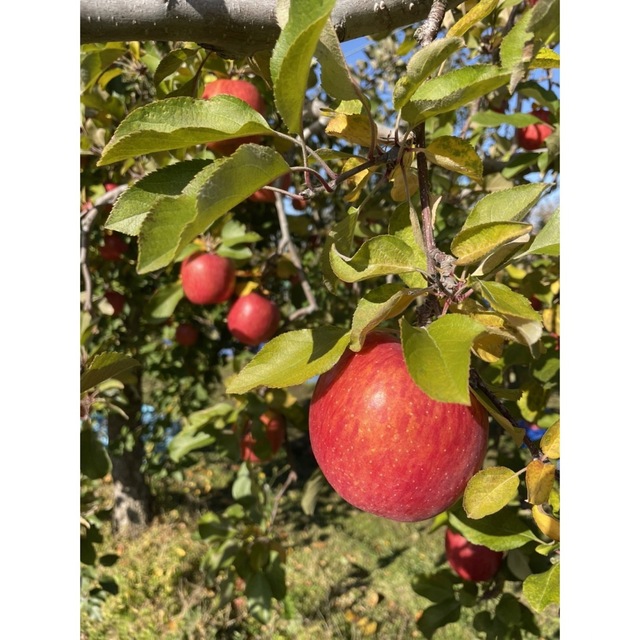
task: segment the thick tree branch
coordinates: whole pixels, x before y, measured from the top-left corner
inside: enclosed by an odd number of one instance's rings
[[[208,44],[227,57],[238,58],[272,48],[279,34],[275,13],[276,0],[81,0],[81,43],[136,40],[184,41]],[[362,36],[383,33],[424,20],[434,0],[338,0],[331,17],[340,41],[351,40]],[[447,0],[448,8],[461,4],[463,0]]]

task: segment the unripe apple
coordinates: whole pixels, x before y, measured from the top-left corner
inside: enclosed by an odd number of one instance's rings
[[[241,297],[232,305],[228,315],[227,322],[229,330],[235,339],[244,344],[251,346],[255,346],[272,338],[277,331],[280,321],[280,312],[278,306],[272,301],[255,292],[251,292],[247,295]]]
[[[234,291],[236,277],[234,263],[229,259],[213,253],[198,251],[188,257],[182,262],[180,271],[183,290],[188,300],[195,304],[204,305],[218,303],[228,300]]]
[[[112,233],[104,236],[103,244],[99,248],[99,252],[104,260],[115,261],[120,260],[127,249],[128,245],[122,236],[116,233]]]
[[[266,111],[264,101],[257,87],[248,81],[240,79],[220,79],[206,84],[202,96],[205,99],[209,99],[216,95],[229,95],[234,96],[244,101],[256,111],[264,116]],[[241,145],[247,143],[259,143],[261,140],[261,136],[246,136],[240,138],[211,142],[206,145],[208,149],[223,155],[230,155]]]
[[[265,188],[262,188],[252,194],[249,198],[250,201],[260,203],[275,203],[276,199],[275,192]],[[274,186],[286,190],[291,186],[291,174],[287,172],[272,182],[269,186]]]
[[[111,290],[107,290],[104,295],[105,298],[113,308],[113,316],[119,315],[122,311],[124,307],[126,300],[125,296],[121,293]]]
[[[312,449],[320,468],[328,481],[342,498],[361,510],[393,520],[416,521],[428,519],[448,509],[462,494],[470,478],[481,468],[487,448],[488,420],[486,410],[471,396],[471,406],[439,402],[426,395],[410,377],[399,340],[382,332],[369,333],[361,352],[347,351],[333,368],[320,376],[311,400],[309,418],[309,431]]]
[[[517,129],[517,141],[519,146],[524,149],[529,151],[538,149],[543,146],[544,141],[553,131],[553,127],[548,124],[549,120],[549,111],[538,109],[531,112],[531,115],[538,117],[543,123],[530,124],[525,127]]]
[[[503,553],[492,550],[484,546],[473,544],[460,534],[448,528],[445,535],[445,547],[446,557],[451,567],[462,579],[477,582],[488,581],[496,575],[502,563]]]
[[[285,438],[286,422],[284,418],[281,414],[269,409],[262,414],[259,419],[264,427],[264,434],[271,450],[271,456],[264,458],[258,457],[255,452],[255,447],[258,442],[247,425],[247,429],[242,438],[241,443],[241,458],[246,461],[257,462],[270,459],[281,448]]]
[[[185,347],[193,346],[198,341],[199,333],[198,328],[189,323],[182,323],[176,328],[175,339],[178,344]]]

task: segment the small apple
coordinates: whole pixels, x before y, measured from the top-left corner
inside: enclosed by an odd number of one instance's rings
[[[127,249],[128,245],[122,236],[116,233],[112,233],[104,236],[103,244],[99,248],[100,254],[104,260],[113,261],[120,260]]]
[[[285,440],[286,423],[285,419],[281,414],[269,409],[262,414],[259,419],[264,427],[264,434],[271,450],[271,455],[267,458],[257,456],[255,452],[255,447],[258,442],[247,425],[246,430],[241,441],[241,456],[244,461],[258,462],[270,459],[281,447]]]
[[[465,580],[477,582],[486,582],[495,576],[501,565],[504,553],[491,550],[485,546],[473,544],[460,534],[448,528],[445,535],[445,549],[447,561],[451,567],[459,576]]]
[[[234,291],[236,277],[234,263],[229,259],[213,253],[198,251],[189,256],[182,262],[180,272],[184,294],[193,304],[204,305],[218,303],[228,300]]]
[[[239,79],[219,79],[205,85],[202,98],[209,99],[216,95],[229,95],[237,97],[245,102],[256,111],[264,116],[266,112],[264,101],[257,87],[248,81]],[[261,136],[248,136],[233,139],[211,142],[207,144],[207,148],[222,155],[229,155],[236,151],[239,146],[246,143],[259,143],[261,140]]]
[[[517,141],[519,146],[524,149],[529,151],[538,149],[543,146],[544,141],[553,131],[553,127],[547,123],[549,122],[549,112],[541,109],[531,111],[531,115],[535,116],[544,122],[532,124],[525,127],[517,129]]]
[[[470,406],[438,402],[426,395],[410,377],[403,355],[402,346],[396,338],[381,332],[371,332],[360,352],[347,351],[333,368],[320,376],[311,399],[309,417],[309,432],[312,449],[321,470],[330,484],[343,499],[361,510],[396,521],[418,521],[430,518],[448,509],[462,494],[470,478],[481,468],[487,450],[488,418],[486,411],[472,396]]]
[[[260,203],[275,203],[276,199],[275,192],[265,188],[262,188],[252,194],[249,198],[250,201]],[[274,186],[286,190],[291,186],[291,174],[287,172],[272,182],[269,186]]]
[[[114,183],[105,183],[104,186],[106,192],[112,191],[113,189],[117,188],[118,185]]]
[[[309,201],[304,201],[297,199],[292,199],[292,207],[298,211],[302,211],[306,209],[308,202]]]
[[[255,292],[250,293],[241,297],[232,305],[228,315],[227,322],[229,330],[235,339],[244,344],[251,346],[255,346],[272,338],[277,331],[280,321],[280,312],[278,307],[274,302]]]
[[[113,308],[113,316],[118,316],[122,311],[124,307],[126,300],[125,296],[121,293],[111,290],[107,290],[104,295],[105,298]]]
[[[199,335],[199,331],[195,326],[189,323],[182,323],[176,328],[175,339],[178,344],[185,347],[193,346],[197,342]]]
[[[535,295],[531,295],[529,299],[530,302],[532,307],[535,311],[539,311],[541,310],[543,305],[539,298],[538,299]]]

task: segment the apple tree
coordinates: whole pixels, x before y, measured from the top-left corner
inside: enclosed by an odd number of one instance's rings
[[[519,638],[540,633],[534,615],[559,602],[559,173],[559,1],[481,0],[477,2],[371,3],[301,0],[278,2],[274,12],[257,2],[241,16],[229,11],[224,29],[212,35],[189,10],[167,3],[162,15],[185,11],[176,21],[159,19],[151,3],[124,3],[116,20],[87,20],[100,7],[83,2],[82,92],[82,418],[85,566],[94,566],[102,514],[90,509],[95,484],[110,476],[116,493],[111,517],[119,530],[143,528],[154,512],[152,483],[193,463],[199,451],[214,451],[240,463],[230,488],[233,502],[223,513],[210,511],[201,517],[198,535],[211,546],[202,563],[222,605],[244,589],[252,616],[266,621],[286,593],[286,549],[274,525],[280,500],[291,483],[306,482],[301,508],[311,514],[325,469],[305,469],[296,461],[289,434],[309,432],[309,411],[290,390],[368,353],[381,331],[398,345],[400,367],[439,417],[429,427],[458,433],[446,447],[462,447],[458,418],[474,406],[485,426],[481,457],[432,520],[432,531],[449,531],[487,552],[493,566],[487,574],[444,569],[414,577],[413,589],[429,601],[416,625],[425,638],[459,617],[463,606],[475,609],[474,628],[486,638]],[[230,274],[215,301],[188,296],[184,267],[201,254],[226,260]],[[393,456],[404,433],[400,424],[390,436],[377,428],[374,405],[362,418],[374,446]],[[265,109],[253,107],[240,92],[203,96],[206,87],[221,81],[249,82],[260,92]],[[347,62],[340,42],[367,34],[373,38],[353,65]],[[402,464],[411,465],[426,442],[414,436],[402,445]],[[445,463],[420,491],[444,491],[451,480]],[[348,385],[358,399],[374,378],[361,373]],[[274,458],[281,488],[266,481],[263,461]],[[107,432],[102,439],[95,426],[96,413],[105,417]],[[352,446],[333,430],[334,448]],[[367,484],[369,503],[376,503],[376,483]],[[145,406],[154,406],[154,420],[145,420]],[[243,21],[265,26],[254,34]],[[273,458],[282,444],[287,455]]]

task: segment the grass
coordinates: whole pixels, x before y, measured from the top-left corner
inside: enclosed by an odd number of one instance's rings
[[[207,584],[198,564],[208,545],[193,537],[199,513],[212,508],[224,491],[230,474],[195,471],[183,482],[192,497],[187,507],[169,509],[140,537],[131,541],[106,539],[99,552],[111,554],[115,548],[120,557],[115,566],[103,569],[117,580],[120,592],[107,598],[97,619],[84,612],[82,616],[82,640],[158,639],[177,640],[206,640],[216,638],[235,640],[302,640],[359,639],[402,640],[422,637],[416,626],[416,619],[431,602],[413,592],[410,578],[421,573],[432,573],[444,564],[443,531],[428,534],[430,523],[400,523],[378,518],[349,507],[327,487],[321,494],[314,516],[305,516],[300,507],[301,491],[290,489],[283,499],[277,523],[279,534],[287,548],[287,596],[284,602],[275,604],[273,620],[262,625],[249,616],[240,590],[232,602],[220,607],[216,585]],[[437,630],[434,640],[473,640],[479,637],[472,624],[475,611],[464,608],[460,621]],[[558,628],[557,611],[549,611],[543,618],[544,638],[554,638]]]

